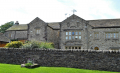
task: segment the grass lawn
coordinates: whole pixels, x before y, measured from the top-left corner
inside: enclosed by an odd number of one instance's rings
[[[22,69],[20,65],[4,64],[1,64],[0,62],[0,73],[120,73],[118,72],[114,72],[104,71],[92,70],[78,69],[72,68],[58,67],[40,67],[32,69],[23,68]]]

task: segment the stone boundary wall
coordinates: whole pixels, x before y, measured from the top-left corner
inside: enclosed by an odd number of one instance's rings
[[[27,62],[28,59],[34,59],[34,62],[40,64],[41,66],[64,67],[78,68],[83,69],[97,70],[112,71],[120,72],[120,51],[111,51],[103,50],[105,51],[100,50],[94,51],[96,50],[73,50],[57,49],[53,50],[49,49],[32,49],[34,50],[26,49],[22,49],[8,48],[10,49],[4,48],[0,48],[0,63],[15,64],[21,64],[25,62]]]

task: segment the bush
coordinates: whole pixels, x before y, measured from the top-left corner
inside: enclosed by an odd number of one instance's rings
[[[21,45],[22,47],[23,43],[19,41],[13,41],[9,43],[7,43],[5,47],[10,48],[20,48]]]
[[[31,41],[32,42],[28,42],[23,45],[22,48],[32,49],[35,48],[48,49],[53,49],[54,48],[54,44],[52,43],[43,42]]]
[[[36,42],[32,41],[34,42],[27,42],[24,44],[23,44],[22,48],[30,49],[35,48],[39,48],[40,47],[40,43]]]
[[[40,48],[49,49],[47,48],[52,49],[54,48],[54,44],[53,43],[41,42],[40,44]]]
[[[30,63],[26,63],[25,66],[29,67],[34,64]]]

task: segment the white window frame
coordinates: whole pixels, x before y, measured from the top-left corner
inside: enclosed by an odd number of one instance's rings
[[[108,39],[118,39],[119,37],[119,32],[106,32],[105,34],[105,38]]]
[[[36,29],[36,34],[40,34],[40,29]]]
[[[81,40],[81,31],[67,31],[65,32],[66,38],[64,39],[68,40]],[[68,39],[67,38],[68,36]]]
[[[99,39],[99,32],[94,32],[94,39]]]

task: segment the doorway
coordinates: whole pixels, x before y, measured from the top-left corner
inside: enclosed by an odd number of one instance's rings
[[[99,48],[97,47],[95,47],[94,50],[99,50]]]

